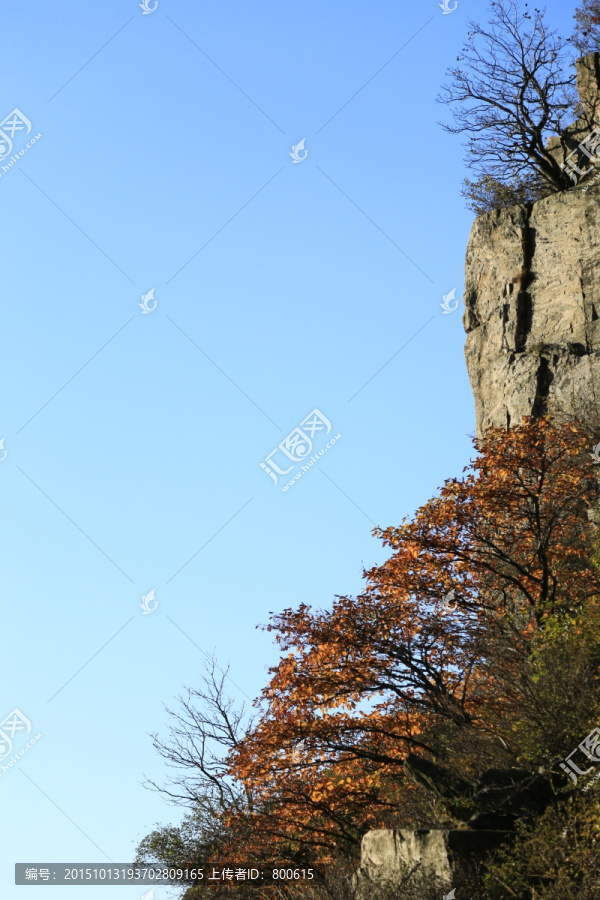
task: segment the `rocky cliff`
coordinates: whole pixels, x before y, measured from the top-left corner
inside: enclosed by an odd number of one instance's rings
[[[583,157],[591,171],[571,190],[549,196],[528,207],[520,206],[492,211],[478,218],[473,225],[466,254],[465,305],[464,324],[467,335],[465,355],[475,401],[477,435],[491,425],[510,426],[526,415],[539,415],[553,407],[558,413],[590,408],[600,395],[600,183],[593,180],[597,170]],[[600,67],[598,54],[591,54],[578,62],[578,87],[585,116],[572,126],[573,139],[582,140],[597,116]]]
[[[419,885],[420,877],[433,875],[441,888],[447,889],[452,883],[457,861],[476,860],[480,861],[510,837],[509,832],[454,830],[445,829],[427,830],[389,829],[371,831],[364,836],[361,848],[361,864],[355,881],[359,900],[369,900],[378,893],[372,888],[389,883],[400,886],[416,876],[413,883]]]
[[[580,187],[548,197],[529,207],[514,207],[490,212],[477,219],[473,226],[466,255],[465,306],[464,323],[467,334],[465,355],[475,401],[478,436],[490,425],[510,426],[520,421],[522,416],[544,414],[550,405],[558,409],[583,408],[600,397],[600,183],[592,185],[587,191]]]

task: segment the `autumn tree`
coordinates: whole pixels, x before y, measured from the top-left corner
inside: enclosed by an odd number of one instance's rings
[[[478,445],[480,454],[462,479],[450,479],[438,495],[402,526],[375,531],[393,551],[389,561],[365,573],[368,587],[356,598],[338,596],[331,610],[315,612],[305,605],[276,614],[267,627],[275,632],[283,656],[261,698],[266,710],[256,727],[231,755],[232,772],[251,783],[257,794],[279,798],[279,832],[327,851],[335,841],[350,842],[365,829],[389,821],[390,810],[406,824],[429,826],[467,820],[476,813],[473,797],[478,779],[489,767],[542,764],[561,781],[557,761],[582,738],[582,730],[598,711],[598,690],[585,694],[580,687],[595,685],[599,658],[586,650],[585,663],[558,674],[550,663],[561,641],[569,641],[573,652],[585,651],[577,643],[583,622],[596,614],[600,580],[593,563],[593,532],[587,516],[599,493],[588,451],[588,437],[575,425],[556,425],[541,419],[508,431],[491,430]],[[569,682],[570,693],[552,696],[561,675]],[[532,715],[537,724],[524,736],[517,725]],[[358,815],[353,834],[347,830],[345,815]],[[428,784],[426,761],[439,765]]]
[[[285,835],[277,827],[279,800],[273,795],[265,796],[251,788],[248,782],[231,771],[228,764],[228,754],[237,748],[254,727],[255,717],[247,712],[245,703],[236,701],[228,690],[229,666],[222,670],[214,656],[207,661],[197,687],[187,687],[176,708],[166,708],[169,718],[169,737],[161,738],[157,732],[151,735],[155,749],[164,760],[170,773],[165,784],[147,779],[146,786],[161,793],[167,800],[188,810],[180,825],[157,827],[140,842],[137,849],[136,864],[187,868],[239,861],[266,866],[275,861],[273,830],[278,834],[278,859],[306,864],[306,850],[284,841]],[[215,886],[204,884],[187,888],[183,900],[198,900],[207,896],[215,898]],[[245,896],[275,899],[280,896],[275,889],[247,887],[244,892]]]
[[[599,493],[588,425],[531,419],[509,430],[491,429],[476,443],[477,455],[461,477],[448,480],[437,495],[401,525],[375,531],[391,552],[386,562],[365,572],[366,587],[358,597],[338,596],[328,610],[314,610],[304,604],[275,614],[266,627],[275,634],[282,654],[258,703],[256,722],[232,716],[220,679],[202,689],[203,714],[184,699],[184,715],[176,720],[175,741],[157,742],[157,750],[181,769],[184,781],[172,793],[209,814],[204,833],[218,838],[211,844],[193,843],[200,831],[188,830],[185,837],[194,854],[244,853],[267,862],[279,857],[316,865],[357,861],[362,834],[375,827],[499,827],[493,820],[533,827],[541,814],[568,799],[571,786],[558,764],[595,725],[600,715],[600,583],[598,542],[590,514],[597,509]],[[493,772],[504,771],[522,799],[503,808],[483,803]],[[163,851],[182,853],[176,833],[163,834]],[[205,736],[220,740],[215,758],[207,765]],[[201,806],[208,789],[213,805]],[[230,785],[222,796],[217,786]]]
[[[470,21],[468,37],[457,60],[459,64],[448,71],[449,80],[438,97],[439,102],[452,107],[453,123],[442,126],[450,133],[467,135],[467,166],[476,173],[475,181],[466,179],[464,193],[476,214],[501,206],[534,201],[545,195],[572,187],[572,183],[560,166],[570,151],[563,135],[574,114],[576,99],[574,92],[575,74],[569,52],[569,41],[547,26],[544,10],[532,10],[520,0],[496,0],[490,4],[491,15],[488,25]],[[560,136],[564,158],[558,161],[545,145],[550,136]]]

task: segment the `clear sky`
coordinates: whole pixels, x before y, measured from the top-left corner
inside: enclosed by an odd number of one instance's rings
[[[5,0],[0,10],[3,57],[0,119],[14,146],[0,165],[2,228],[2,403],[0,420],[3,533],[1,552],[3,661],[0,720],[17,708],[32,725],[18,732],[3,766],[38,733],[40,738],[0,776],[0,896],[5,900],[30,896],[34,888],[13,886],[14,862],[126,862],[155,823],[179,822],[181,812],[141,786],[145,776],[162,781],[165,765],[152,749],[149,732],[167,733],[164,706],[197,680],[206,651],[231,664],[231,678],[250,698],[258,695],[277,656],[271,636],[255,628],[274,611],[304,602],[326,607],[335,595],[359,592],[362,570],[387,556],[370,529],[399,523],[469,461],[475,414],[463,356],[462,304],[448,315],[440,307],[444,293],[462,297],[464,252],[472,221],[459,192],[464,172],[460,142],[436,124],[449,114],[434,98],[466,35],[469,17],[485,15],[486,4],[459,0],[455,12],[444,15],[436,0],[265,2],[162,0],[146,15],[135,0],[104,0],[100,3]],[[96,887],[84,897],[140,898],[138,888]],[[550,18],[570,31],[571,3],[551,0]],[[316,462],[285,492],[281,488],[301,470],[307,430]],[[43,898],[79,900],[82,888],[45,887]],[[259,464],[268,458],[288,474],[276,484]],[[151,590],[157,607],[145,615],[139,604]],[[323,419],[295,432],[315,409]]]

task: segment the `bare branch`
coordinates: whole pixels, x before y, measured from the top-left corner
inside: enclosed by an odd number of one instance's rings
[[[573,91],[576,77],[568,50],[568,41],[548,28],[544,18],[544,10],[522,11],[521,0],[493,0],[489,25],[485,26],[471,21],[469,36],[457,61],[461,64],[449,70],[450,81],[442,89],[437,101],[453,107],[453,124],[443,124],[444,130],[454,134],[467,134],[467,166],[475,172],[489,195],[494,185],[502,206],[512,194],[512,202],[530,202],[549,193],[565,190],[572,187],[572,182],[561,166],[569,151],[566,143],[562,142],[563,156],[562,160],[547,149],[548,138],[561,136],[576,113],[576,98]],[[471,183],[467,182],[467,196]]]

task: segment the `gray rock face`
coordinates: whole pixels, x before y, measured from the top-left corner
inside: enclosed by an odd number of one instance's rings
[[[358,875],[358,883],[363,879],[369,883],[386,881],[400,884],[409,872],[417,869],[433,871],[443,884],[450,886],[457,861],[475,857],[481,859],[503,842],[511,839],[511,833],[506,831],[447,829],[425,830],[390,829],[369,831],[363,838],[361,848],[361,865]]]
[[[574,404],[579,412],[596,404],[600,387],[600,178],[600,167],[590,161],[590,154],[576,150],[578,170],[583,173],[574,189],[542,199],[531,207],[517,206],[488,213],[475,220],[467,249],[465,295],[466,360],[475,399],[477,433],[479,437],[489,425],[508,426],[519,422],[524,415],[540,415],[553,408],[557,414],[568,414]],[[600,53],[591,53],[577,61],[577,86],[580,102],[580,117],[559,137],[549,139],[547,147],[560,163],[600,122]]]
[[[418,864],[423,867],[433,869],[446,883],[451,884],[452,868],[448,855],[445,838],[447,834],[440,830],[428,831],[413,831],[405,829],[372,830],[363,837],[361,848],[361,868],[372,881],[389,880],[399,880]]]
[[[478,218],[473,225],[466,256],[465,307],[464,324],[467,335],[465,355],[475,401],[478,436],[490,425],[508,426],[520,422],[523,415],[544,415],[549,406],[567,412],[573,407],[597,406],[600,390],[600,181],[585,190],[585,185],[541,200],[529,208],[519,206],[493,211]]]

